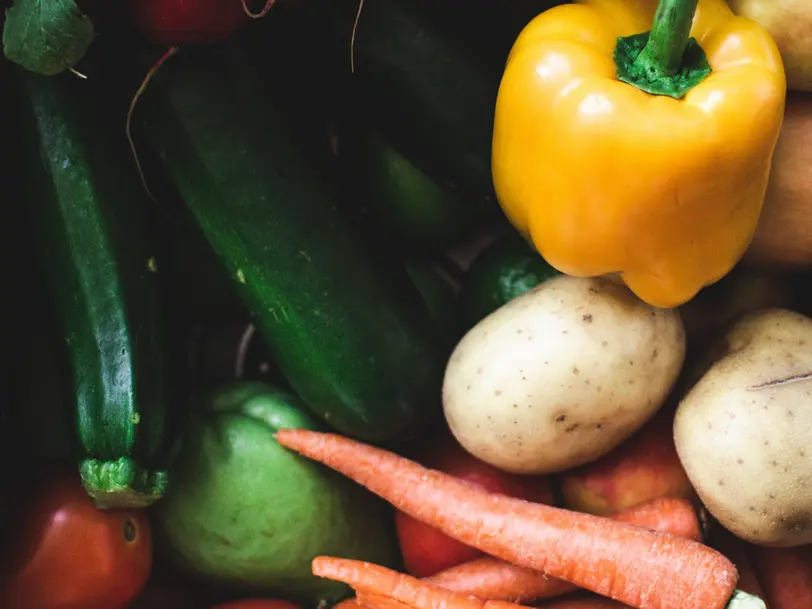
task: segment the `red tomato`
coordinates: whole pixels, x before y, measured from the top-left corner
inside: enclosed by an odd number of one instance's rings
[[[243,599],[222,603],[210,609],[300,609],[297,605],[288,601],[277,599]]]
[[[5,559],[0,579],[0,607],[7,609],[121,609],[136,597],[145,584],[152,566],[152,547],[150,527],[145,512],[138,510],[99,510],[84,491],[76,472],[62,472],[42,480],[19,508],[20,519],[14,522],[10,535],[10,544],[4,546]]]
[[[432,441],[428,448],[415,456],[415,460],[426,466],[443,472],[490,491],[539,503],[552,504],[553,498],[548,478],[539,476],[521,476],[509,474],[479,460],[468,453],[458,444],[448,431]],[[395,524],[406,571],[416,577],[426,577],[482,555],[480,551],[450,538],[436,529],[400,512],[395,513]]]

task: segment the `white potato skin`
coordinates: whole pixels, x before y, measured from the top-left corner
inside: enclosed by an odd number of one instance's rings
[[[457,345],[447,365],[443,389],[444,412],[452,433],[465,449],[474,456],[504,471],[525,474],[541,474],[561,471],[595,460],[621,443],[646,422],[664,402],[674,384],[685,358],[685,333],[677,311],[651,307],[635,297],[626,287],[607,279],[560,276],[547,281],[501,307],[472,328]]]
[[[714,517],[726,528],[739,537],[755,544],[784,547],[812,544],[812,373],[812,320],[795,312],[782,309],[769,309],[745,317],[726,335],[727,351],[686,395],[678,407],[674,424],[675,443],[679,457],[700,498]]]

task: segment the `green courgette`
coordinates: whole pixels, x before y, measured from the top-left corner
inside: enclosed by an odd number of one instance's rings
[[[84,486],[100,507],[146,506],[162,496],[167,485],[166,461],[173,447],[171,427],[167,421],[167,397],[164,379],[165,370],[159,316],[155,250],[146,216],[151,204],[135,172],[124,140],[122,124],[104,120],[111,115],[93,84],[67,73],[53,77],[25,74],[22,121],[28,131],[21,145],[27,150],[27,176],[36,239],[49,284],[53,310],[64,340],[69,399]]]
[[[408,250],[423,252],[451,247],[467,236],[477,224],[477,216],[469,212],[469,206],[457,193],[434,182],[373,129],[366,129],[358,125],[349,125],[348,129],[340,134],[338,156],[343,177],[348,181],[347,213],[366,231],[392,246],[401,246]]]
[[[161,67],[140,101],[135,118],[194,217],[199,228],[219,258],[269,346],[271,356],[298,396],[336,430],[369,441],[393,441],[413,436],[438,413],[445,351],[420,295],[399,262],[367,248],[336,210],[335,188],[302,150],[296,127],[301,118],[281,92],[287,89],[283,79],[260,79],[249,54],[232,44],[209,48],[184,48]]]
[[[494,109],[501,72],[482,61],[448,29],[442,27],[413,6],[409,0],[378,0],[364,4],[357,28],[353,29],[358,9],[358,0],[313,0],[310,10],[319,30],[308,43],[322,48],[327,62],[343,75],[352,92],[348,105],[355,114],[362,117],[402,154],[440,185],[454,189],[468,205],[469,213],[500,217],[493,193],[490,159]],[[351,48],[353,60],[352,72],[349,59]]]

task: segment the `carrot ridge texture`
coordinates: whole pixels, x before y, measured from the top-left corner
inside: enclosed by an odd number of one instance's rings
[[[396,601],[395,606],[402,604],[415,609],[485,609],[486,604],[478,599],[443,589],[411,576],[375,564],[357,560],[325,556],[321,556],[313,559],[312,568],[314,575],[343,582],[357,591],[359,604],[368,606],[373,605],[382,609],[389,609],[394,606],[388,600]],[[499,606],[493,609],[528,609],[522,606],[501,601]]]
[[[476,597],[482,600],[502,600],[522,603],[559,596],[577,590],[577,586],[539,571],[524,567],[490,556],[485,556],[461,563],[424,579],[428,582],[449,590]],[[680,498],[658,498],[623,510],[607,518],[700,541],[701,529],[696,511],[690,501]]]
[[[282,445],[343,474],[416,519],[435,527],[451,537],[504,560],[539,571],[639,609],[723,609],[733,594],[738,576],[735,566],[719,552],[698,542],[595,516],[490,493],[463,481],[427,468],[393,453],[364,444],[336,434],[284,428],[276,433],[276,439]]]

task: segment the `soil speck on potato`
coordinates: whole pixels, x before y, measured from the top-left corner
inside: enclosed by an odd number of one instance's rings
[[[593,316],[590,314],[586,314],[582,316],[582,320],[586,323],[591,323],[593,320]]]

